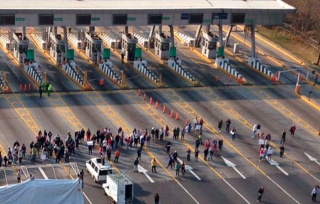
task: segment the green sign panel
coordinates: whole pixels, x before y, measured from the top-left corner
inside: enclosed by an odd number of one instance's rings
[[[18,22],[22,22],[25,21],[25,18],[16,18],[15,20]]]
[[[251,19],[245,19],[245,24],[247,25],[251,25],[253,22],[253,20]]]
[[[218,47],[218,57],[223,57],[224,55],[224,47]]]
[[[170,20],[170,17],[162,17],[162,20]]]
[[[169,53],[170,57],[176,57],[176,47],[170,47],[170,49]]]
[[[142,56],[142,49],[140,48],[135,48],[135,58],[141,58]]]
[[[129,17],[128,16],[127,21],[135,21],[137,19],[134,17]]]
[[[73,60],[74,58],[74,50],[72,49],[68,49],[67,54],[67,60]]]
[[[64,19],[60,17],[58,18],[54,18],[54,21],[58,22],[62,22],[63,20]]]
[[[34,60],[34,50],[31,50],[31,49],[27,51],[27,60]]]
[[[92,17],[91,20],[94,21],[100,21],[100,18],[98,17]]]
[[[108,48],[104,48],[103,53],[103,59],[110,59],[110,49]]]

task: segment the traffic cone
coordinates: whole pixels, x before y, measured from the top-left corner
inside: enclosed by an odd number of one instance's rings
[[[238,79],[238,83],[241,84],[243,81],[241,75]]]
[[[138,91],[138,96],[142,95],[141,94],[140,88]]]
[[[170,113],[170,118],[174,117],[173,116],[173,109]]]
[[[186,120],[186,125],[190,124],[189,123],[189,120],[187,118]]]
[[[146,94],[144,94],[143,100],[146,101]]]
[[[232,80],[232,76],[230,74],[229,76],[229,82],[233,81]]]
[[[24,87],[24,91],[27,92],[27,85],[25,83]]]
[[[31,90],[31,86],[29,82],[28,89],[29,93]]]
[[[215,81],[218,82],[219,80],[219,76],[215,76]]]
[[[34,90],[35,92],[39,89],[38,88],[37,84],[34,84]]]
[[[152,98],[151,96],[149,101],[150,105],[152,105],[152,101],[153,103]]]
[[[20,84],[19,87],[20,92],[22,92],[22,84]]]
[[[10,91],[10,89],[8,85],[6,88],[6,93],[8,94]]]
[[[162,111],[164,113],[166,113],[166,107],[164,105]]]
[[[179,116],[178,113],[176,113],[175,120],[179,120]]]
[[[155,106],[156,110],[158,107],[158,101],[156,101]]]
[[[113,81],[114,84],[118,83],[116,82],[116,78],[114,78]]]

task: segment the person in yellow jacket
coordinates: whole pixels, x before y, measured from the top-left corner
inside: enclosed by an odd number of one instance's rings
[[[52,90],[52,85],[53,84],[49,83],[47,91],[48,96],[50,96],[50,94]]]
[[[154,157],[151,161],[152,173],[157,173],[156,170],[157,162],[155,158]]]

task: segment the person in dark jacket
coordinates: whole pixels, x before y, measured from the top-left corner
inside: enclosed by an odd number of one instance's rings
[[[258,195],[257,202],[260,202],[262,198],[262,196],[264,192],[264,188],[265,187],[261,186],[258,191]]]

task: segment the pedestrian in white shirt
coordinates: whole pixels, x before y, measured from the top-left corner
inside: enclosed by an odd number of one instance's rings
[[[267,151],[267,156],[269,161],[271,161],[271,157],[273,153],[273,151],[272,147],[269,147]]]

